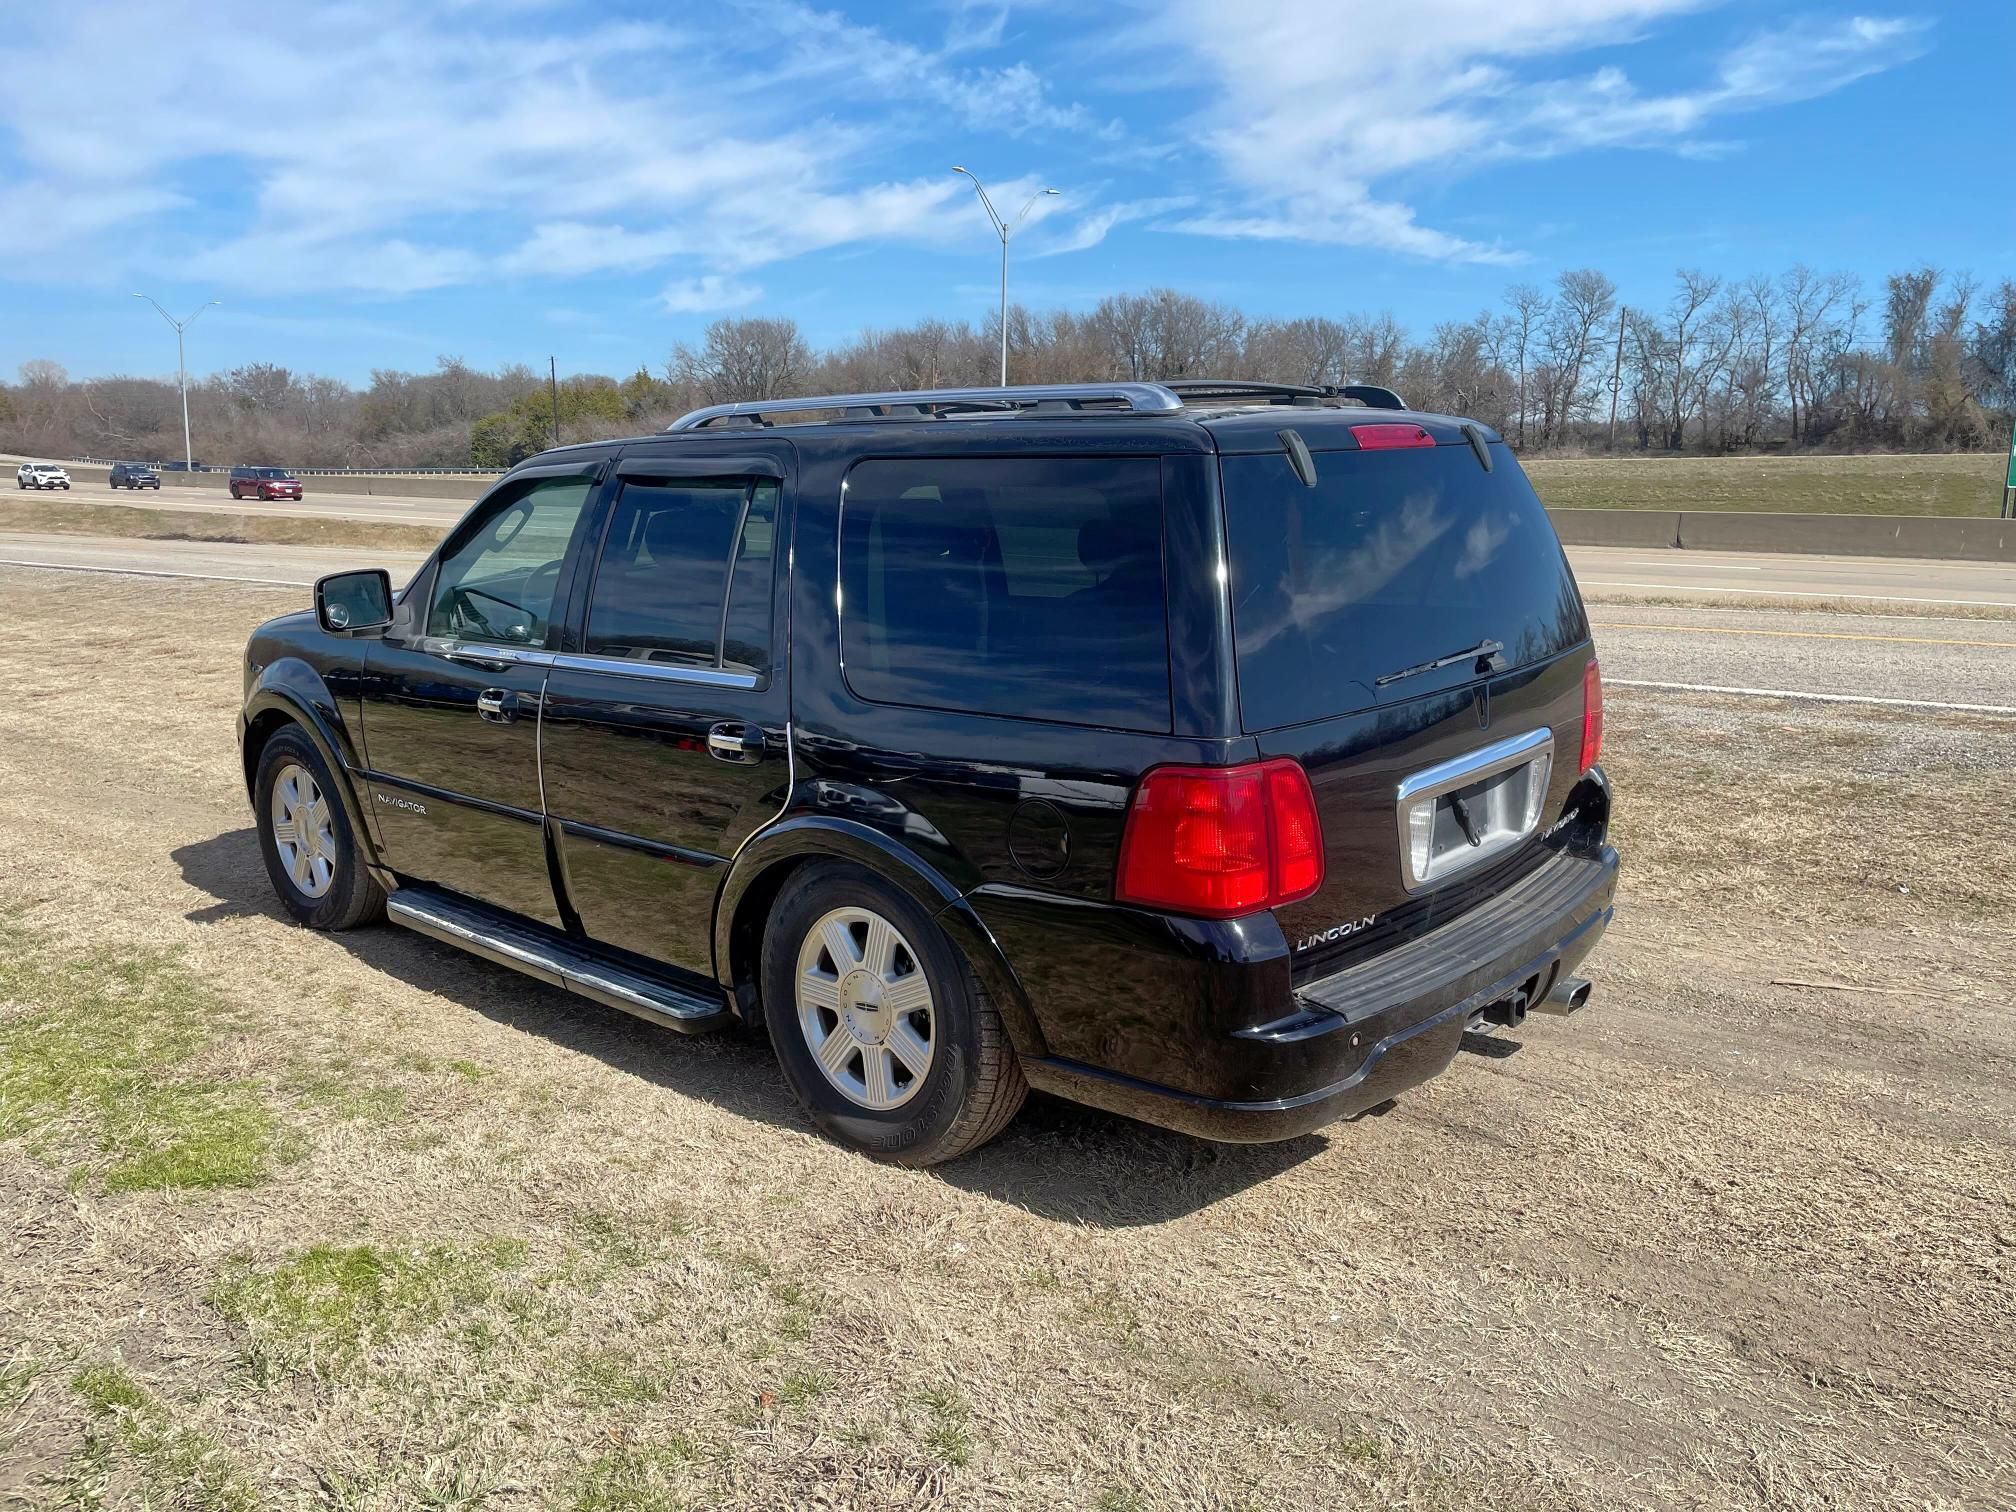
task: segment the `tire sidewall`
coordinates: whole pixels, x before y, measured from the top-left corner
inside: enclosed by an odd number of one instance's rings
[[[288,914],[303,926],[320,929],[334,928],[348,911],[362,865],[360,847],[335,778],[314,742],[296,726],[277,732],[262,748],[254,785],[255,824],[261,854],[271,884]],[[339,848],[339,858],[331,884],[320,898],[310,898],[295,887],[280,859],[271,826],[273,792],[280,770],[288,765],[300,765],[309,771],[331,808],[331,827]]]
[[[844,863],[816,863],[787,882],[772,912],[763,944],[761,982],[765,1025],[786,1079],[818,1127],[828,1136],[877,1158],[894,1161],[916,1158],[941,1141],[957,1122],[973,1089],[979,1047],[977,1019],[966,989],[964,964],[942,930],[908,894],[863,869]],[[795,985],[798,955],[808,930],[827,912],[851,905],[874,910],[896,926],[926,972],[933,993],[935,1042],[932,1065],[919,1092],[897,1109],[879,1113],[860,1107],[831,1085],[814,1060],[798,1021]]]

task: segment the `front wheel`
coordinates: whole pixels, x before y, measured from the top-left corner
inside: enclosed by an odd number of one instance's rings
[[[297,922],[314,929],[345,930],[380,916],[386,895],[365,869],[359,840],[350,823],[330,769],[311,739],[299,727],[291,726],[273,735],[261,752],[254,788],[258,837],[268,876],[285,909]]]
[[[776,900],[764,941],[760,990],[768,1033],[793,1091],[823,1133],[858,1151],[905,1166],[926,1166],[955,1158],[994,1138],[1018,1112],[1028,1090],[998,1014],[956,947],[910,897],[864,870],[840,863],[816,863],[794,874]]]

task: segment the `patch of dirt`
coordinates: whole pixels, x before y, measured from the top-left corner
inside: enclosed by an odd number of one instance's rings
[[[236,1005],[226,1077],[263,1086],[302,1144],[262,1189],[173,1194],[66,1191],[63,1152],[0,1146],[0,1362],[18,1349],[44,1365],[4,1485],[41,1487],[76,1454],[84,1420],[64,1385],[80,1366],[115,1361],[273,1505],[563,1507],[595,1495],[734,1505],[1690,1509],[2007,1508],[2016,1494],[2016,1054],[2008,883],[2016,737],[2005,723],[1618,691],[1609,714],[1626,875],[1618,922],[1592,962],[1593,1006],[1470,1056],[1386,1113],[1278,1147],[1217,1147],[1040,1100],[993,1146],[933,1174],[877,1167],[816,1138],[758,1043],[670,1037],[395,929],[317,936],[283,923],[253,846],[232,735],[243,633],[302,595],[0,569],[0,600],[18,653],[0,665],[0,905],[54,942],[166,947]],[[417,1247],[499,1239],[524,1247],[507,1286],[473,1292],[354,1356],[264,1374],[208,1298],[237,1261],[271,1264],[315,1246]]]

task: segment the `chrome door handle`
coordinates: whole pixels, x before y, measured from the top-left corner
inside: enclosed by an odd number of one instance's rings
[[[486,689],[479,693],[476,700],[477,713],[484,720],[497,723],[510,723],[516,715],[510,704],[511,696],[508,691],[499,689]]]
[[[765,745],[765,737],[761,727],[730,722],[713,725],[707,733],[707,744],[710,755],[721,760],[739,764],[751,764],[761,759]]]

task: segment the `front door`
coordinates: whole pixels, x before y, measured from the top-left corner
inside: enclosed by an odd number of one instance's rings
[[[559,925],[546,851],[538,749],[539,712],[552,655],[548,642],[571,549],[584,523],[599,464],[518,475],[476,507],[444,545],[435,569],[417,580],[392,628],[370,648],[364,683],[363,723],[373,809],[391,866],[405,877],[438,885],[549,924]]]
[[[751,455],[711,463],[692,457],[624,461],[593,573],[583,572],[580,618],[548,674],[541,741],[546,793],[567,899],[588,939],[697,974],[710,975],[712,910],[725,865],[742,840],[781,809],[790,789],[787,680],[775,589],[783,573],[788,445],[756,444]]]

